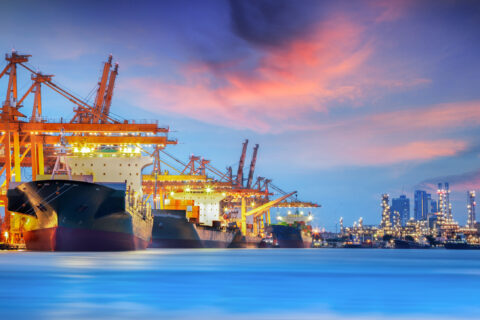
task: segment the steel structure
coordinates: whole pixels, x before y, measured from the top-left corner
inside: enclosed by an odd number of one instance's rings
[[[23,55],[14,51],[5,57],[7,64],[0,74],[0,78],[8,76],[6,95],[0,114],[0,176],[3,181],[0,191],[0,205],[6,208],[7,202],[6,191],[12,181],[22,181],[21,167],[26,167],[31,169],[32,180],[36,180],[37,176],[51,172],[55,165],[55,146],[60,144],[62,138],[69,150],[87,149],[91,150],[103,145],[114,145],[119,146],[132,145],[136,146],[147,145],[153,145],[157,149],[162,149],[169,144],[176,144],[176,141],[169,140],[167,135],[169,131],[169,127],[159,127],[157,123],[136,123],[132,121],[115,119],[110,114],[110,109],[115,81],[118,71],[118,63],[111,71],[112,61],[111,55],[104,66],[95,101],[92,105],[63,88],[52,80],[53,76],[34,71],[27,63],[32,55]],[[48,122],[42,115],[44,108],[42,98],[42,90],[46,87],[62,96],[75,105],[74,111],[76,115],[69,121]],[[20,68],[30,72],[32,83],[27,91],[20,96],[17,87],[17,73]],[[21,112],[24,108],[23,104],[28,96],[34,94],[31,116],[27,116]],[[5,209],[5,218],[3,222],[3,230],[10,231],[10,213]],[[8,238],[7,232],[4,238]]]

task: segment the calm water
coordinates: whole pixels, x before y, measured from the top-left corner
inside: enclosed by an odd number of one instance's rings
[[[75,318],[101,319],[105,318],[124,319],[136,318],[209,319],[348,319],[476,318],[480,319],[480,251],[346,249],[182,250],[151,249],[141,252],[111,253],[62,253],[0,252],[0,318],[58,319]]]

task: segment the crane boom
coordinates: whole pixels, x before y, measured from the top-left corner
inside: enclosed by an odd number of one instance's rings
[[[109,55],[107,62],[105,62],[102,74],[101,79],[97,93],[94,106],[95,113],[93,115],[94,117],[93,122],[96,123],[101,112],[104,101],[105,95],[105,90],[106,90],[109,71],[111,67],[112,57],[112,55]]]
[[[294,191],[274,200],[270,201],[269,202],[251,210],[246,212],[245,214],[246,216],[255,215],[269,209],[282,201],[295,194],[298,191]]]
[[[247,182],[247,188],[250,189],[253,181],[253,177],[256,164],[257,156],[257,154],[259,146],[257,143],[254,148],[251,162],[250,167],[249,174]]]
[[[101,122],[103,123],[107,122],[107,119],[109,115],[111,103],[112,101],[113,93],[116,77],[118,74],[118,62],[115,66],[113,71],[111,71],[109,79],[107,91],[106,90],[104,105],[101,114],[102,120]]]
[[[242,151],[238,168],[237,175],[236,185],[240,187],[243,187],[243,171],[245,160],[246,152],[248,144],[248,139],[246,139],[243,143]]]

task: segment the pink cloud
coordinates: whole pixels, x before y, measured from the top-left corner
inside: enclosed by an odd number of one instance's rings
[[[467,172],[462,174],[438,177],[425,181],[420,183],[417,187],[429,190],[436,193],[438,183],[449,182],[451,191],[466,193],[467,190],[480,190],[480,170],[475,171]]]
[[[355,154],[360,157],[356,159],[359,165],[383,165],[409,161],[424,161],[440,157],[452,156],[466,149],[467,143],[460,140],[455,140],[443,139],[445,140],[427,141],[416,141],[405,143],[407,144],[380,146],[357,146]]]
[[[318,26],[315,32],[293,41],[286,46],[264,49],[256,60],[255,67],[247,71],[242,69],[243,60],[228,61],[213,69],[206,64],[198,63],[183,66],[180,70],[183,79],[174,83],[152,78],[132,78],[125,80],[121,91],[125,93],[125,98],[153,111],[162,112],[166,111],[179,114],[209,123],[222,124],[229,127],[254,130],[260,132],[275,132],[315,126],[311,119],[311,113],[325,113],[331,108],[331,104],[341,102],[357,106],[373,95],[382,94],[385,89],[398,90],[426,84],[430,80],[415,76],[397,79],[384,76],[383,71],[370,67],[369,60],[375,50],[374,42],[369,40],[365,27],[344,16],[336,16]]]
[[[385,165],[404,162],[424,162],[436,158],[454,156],[467,149],[469,145],[468,141],[462,138],[451,139],[451,133],[460,128],[470,128],[480,124],[480,101],[470,101],[435,105],[423,108],[413,108],[397,111],[389,111],[378,114],[357,116],[346,119],[330,119],[303,133],[297,133],[293,139],[288,138],[282,139],[282,144],[289,148],[294,148],[297,162],[303,166],[310,167],[317,167]]]
[[[409,9],[415,4],[415,1],[407,0],[398,1],[380,0],[375,0],[370,2],[373,8],[379,9],[379,14],[374,21],[378,23],[394,21],[399,19],[404,16]]]

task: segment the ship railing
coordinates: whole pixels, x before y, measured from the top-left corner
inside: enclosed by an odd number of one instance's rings
[[[70,123],[71,119],[69,118],[59,117],[61,118],[55,117],[37,116],[35,117],[28,117],[26,118],[26,122],[49,123]],[[158,120],[154,119],[128,119],[130,120],[122,119],[113,119],[119,123],[124,124],[154,124],[158,126],[156,127],[168,129],[169,125],[165,124],[161,124],[160,126]]]

